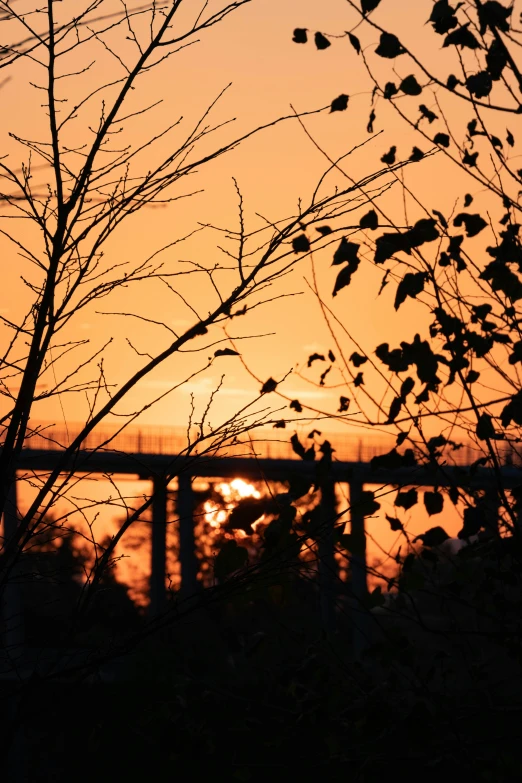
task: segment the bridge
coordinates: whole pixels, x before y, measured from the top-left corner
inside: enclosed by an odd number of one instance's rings
[[[177,477],[176,508],[179,519],[182,589],[191,595],[198,587],[193,523],[194,503],[192,481],[194,477],[241,478],[257,481],[284,480],[295,474],[314,480],[317,462],[303,460],[295,453],[290,443],[290,431],[258,430],[250,438],[203,453],[187,453],[189,434],[186,429],[157,427],[97,428],[82,443],[78,451],[64,461],[64,451],[82,430],[80,425],[59,426],[42,424],[32,426],[32,434],[27,439],[19,464],[19,479],[35,471],[50,471],[59,467],[62,472],[127,475],[151,481],[152,507],[152,562],[150,586],[150,615],[157,616],[164,610],[166,603],[166,545],[167,497],[166,476]],[[435,465],[403,467],[393,470],[372,467],[371,458],[393,449],[396,439],[323,432],[321,437],[329,440],[334,450],[327,483],[321,486],[324,521],[332,534],[335,515],[335,482],[343,482],[349,485],[351,535],[358,543],[358,554],[352,557],[352,593],[361,599],[366,593],[366,552],[364,515],[357,508],[365,485],[459,486],[464,488],[486,490],[495,484],[493,471],[487,467],[469,468],[481,455],[472,444],[450,454],[452,460],[442,468]],[[505,452],[502,470],[504,486],[508,489],[520,483],[521,469],[512,465],[511,453]],[[333,537],[326,535],[319,556],[326,579],[328,569],[333,570]],[[16,486],[5,516],[4,534],[7,539],[17,524]]]

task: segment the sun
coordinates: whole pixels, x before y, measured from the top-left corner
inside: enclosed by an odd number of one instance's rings
[[[236,478],[229,482],[224,482],[216,485],[215,489],[224,498],[224,504],[217,505],[213,500],[206,500],[203,506],[204,509],[205,519],[211,527],[218,528],[227,520],[228,514],[237,504],[241,500],[249,497],[257,499],[261,499],[261,493],[250,483],[240,478]]]

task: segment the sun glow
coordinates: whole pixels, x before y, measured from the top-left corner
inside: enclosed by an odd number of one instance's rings
[[[257,499],[261,498],[261,493],[251,484],[237,477],[230,482],[219,483],[215,487],[216,491],[224,498],[224,504],[217,505],[213,500],[206,500],[203,505],[205,515],[205,519],[213,528],[218,528],[228,519],[228,514],[237,504],[242,499],[251,497]]]

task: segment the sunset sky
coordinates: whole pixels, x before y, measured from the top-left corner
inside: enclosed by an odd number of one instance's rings
[[[130,103],[133,111],[161,100],[162,104],[127,123],[125,140],[136,144],[182,116],[181,126],[141,157],[141,170],[168,153],[225,86],[232,84],[211,115],[215,124],[233,118],[215,137],[221,144],[279,116],[325,107],[341,92],[351,96],[348,111],[311,117],[303,121],[318,144],[333,158],[366,140],[371,88],[359,58],[344,36],[336,39],[326,51],[317,51],[311,39],[305,47],[291,42],[294,26],[340,35],[356,26],[356,16],[343,0],[324,3],[271,0],[253,1],[201,36],[200,42],[183,50],[139,81]],[[205,223],[238,229],[238,199],[232,179],[236,178],[243,195],[247,229],[261,226],[257,212],[271,222],[294,214],[299,197],[305,203],[328,164],[294,119],[262,132],[174,187],[172,196],[203,189],[203,193],[161,208],[147,208],[127,221],[105,246],[105,263],[136,263]],[[271,376],[278,379],[305,362],[310,353],[334,347],[306,281],[311,281],[311,263],[307,258],[271,290],[273,295],[300,294],[274,301],[231,323],[230,335],[253,338],[238,343],[248,367],[263,381]],[[132,318],[98,313],[130,311],[182,331],[194,322],[187,308],[158,284],[144,282],[121,291],[78,314],[69,333],[96,346],[113,336],[104,365],[107,383],[118,384],[143,361],[127,345],[127,336],[138,350],[153,354],[171,342],[166,330]],[[383,271],[366,262],[351,287],[331,300],[336,271],[330,268],[332,248],[314,256],[320,291],[356,340],[369,350],[379,343],[412,337],[425,318],[424,309],[411,300],[394,314],[392,285],[376,300]],[[205,373],[145,412],[142,423],[178,425],[186,423],[191,392],[201,409],[224,372],[226,377],[215,406],[215,420],[228,416],[259,393],[259,384],[248,375],[238,358],[224,357]],[[4,146],[14,167],[27,159],[27,150],[6,138],[7,130],[25,138],[48,133],[41,97],[31,83],[42,73],[27,60],[16,66],[2,92]],[[381,105],[377,107],[376,139],[346,160],[345,169],[354,180],[382,167],[379,159],[392,143],[399,145],[398,157],[410,156],[413,134]],[[81,56],[68,58],[70,70],[79,70],[95,58],[92,70],[59,84],[69,103],[108,78],[122,76],[123,66],[95,42]],[[129,411],[159,395],[201,365],[214,349],[171,359],[140,384],[123,410]],[[419,34],[429,13],[429,3],[404,0],[400,3],[384,3],[377,19],[399,31],[404,42],[422,48],[427,58],[440,57],[440,52],[429,50]],[[454,192],[441,177],[442,154],[407,169],[407,181],[421,198],[429,198],[429,206],[444,210],[454,202]],[[222,234],[208,229],[164,252],[161,258],[171,270],[182,268],[180,261],[223,263]],[[280,388],[289,397],[332,412],[336,409],[340,388],[329,391],[305,383],[293,373]],[[86,415],[86,400],[80,393],[38,405],[34,419],[81,421]],[[2,313],[11,318],[27,300],[19,279],[21,263],[3,236],[0,249],[14,260],[8,269]],[[204,314],[216,301],[208,281],[193,277],[178,280],[187,299]],[[90,141],[102,97],[72,125],[67,141],[77,145]],[[397,183],[382,201],[392,219],[404,223],[402,196]],[[123,61],[132,63],[136,49],[126,40],[119,44]],[[373,47],[378,40],[375,31],[357,31],[365,46]],[[326,180],[325,192],[347,182],[337,173]],[[223,335],[218,330],[190,345],[199,348]],[[410,64],[399,59],[394,67],[410,72]],[[368,207],[353,213],[355,226]],[[341,382],[333,370],[329,378],[332,386]],[[272,394],[274,406],[285,405]],[[34,173],[45,183],[42,170]]]

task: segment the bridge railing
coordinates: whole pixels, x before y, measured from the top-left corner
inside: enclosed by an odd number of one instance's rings
[[[118,432],[118,427],[102,426],[91,432],[83,442],[81,448],[88,450],[100,449],[135,454],[159,454],[172,455],[182,453],[187,449],[187,429],[182,427],[140,426],[132,425]],[[293,430],[265,430],[259,429],[244,437],[238,443],[229,443],[211,452],[217,456],[254,456],[272,459],[299,459],[290,442]],[[329,440],[334,450],[334,459],[343,462],[368,462],[375,456],[389,451],[396,445],[394,437],[327,432],[323,432],[321,437]],[[25,449],[64,450],[79,434],[84,426],[74,422],[66,426],[44,423],[31,425],[31,433],[26,440]],[[447,455],[448,463],[460,465],[469,465],[483,455],[474,444],[470,442],[462,448]],[[520,464],[519,460],[510,448],[506,448],[501,461],[506,464]],[[299,436],[304,446],[312,444],[306,437],[308,430]],[[205,449],[205,445],[200,444],[199,453]]]

